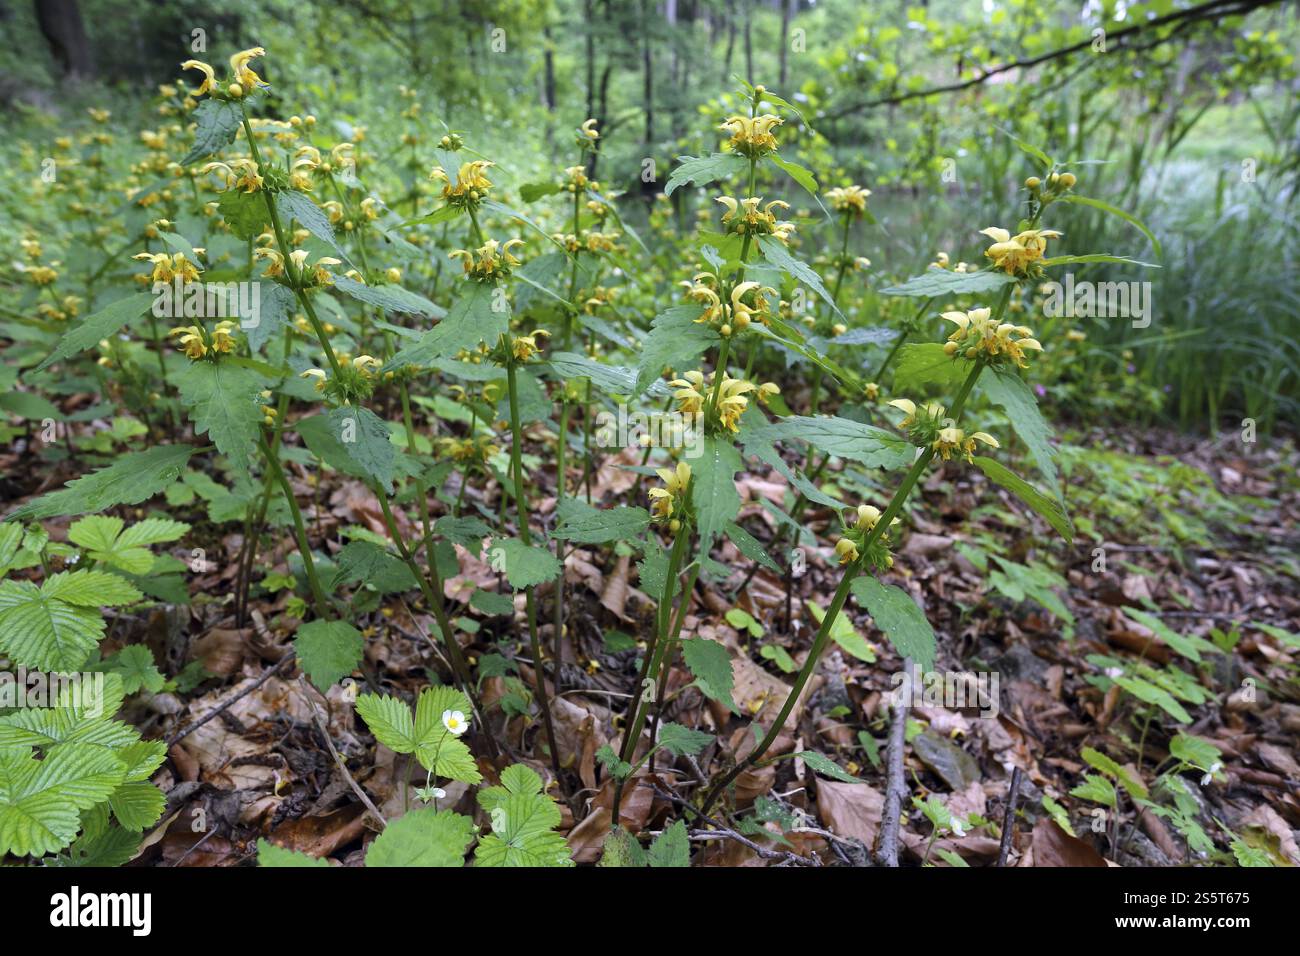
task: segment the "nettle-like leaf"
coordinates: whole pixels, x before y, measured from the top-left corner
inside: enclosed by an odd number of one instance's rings
[[[658,742],[656,746],[667,750],[675,756],[697,755],[714,740],[713,735],[692,729],[676,723],[668,722],[661,725]]]
[[[510,586],[516,590],[522,590],[556,578],[561,569],[560,563],[552,553],[541,547],[526,545],[518,538],[493,539],[488,549],[488,557],[493,569],[503,571]]]
[[[835,456],[852,460],[872,468],[894,469],[910,466],[915,454],[913,446],[904,438],[891,431],[851,420],[832,416],[792,416],[767,425],[759,426],[758,434],[752,438],[746,436],[747,450],[751,441],[765,442],[803,440],[822,451]]]
[[[177,540],[191,528],[187,523],[159,518],[150,518],[136,523],[124,530],[125,522],[120,518],[102,515],[92,515],[73,523],[68,530],[68,540],[84,549],[92,560],[138,575],[148,573],[154,563],[154,556],[148,547],[154,544]]]
[[[127,765],[111,751],[102,747],[77,743],[54,748],[39,761],[31,748],[15,747],[0,748],[0,854],[37,855],[59,851],[71,843],[80,829],[80,812],[105,801],[123,783]]]
[[[181,166],[187,166],[216,153],[234,141],[242,122],[242,112],[239,104],[228,101],[206,98],[199,103],[191,116],[196,125],[194,145],[180,162]]]
[[[897,392],[909,394],[922,392],[928,385],[944,389],[956,389],[970,373],[971,361],[964,359],[955,359],[944,352],[942,343],[929,342],[907,344],[900,348],[894,367],[894,388]]]
[[[661,377],[666,366],[680,373],[692,368],[700,357],[721,338],[711,326],[696,322],[703,313],[703,308],[695,304],[682,304],[668,308],[653,319],[651,330],[642,343],[632,397],[637,397]]]
[[[73,480],[63,489],[45,494],[12,512],[5,520],[38,519],[102,511],[119,504],[138,504],[165,489],[181,478],[185,465],[196,449],[189,445],[161,445],[139,452],[128,453],[120,457],[113,464]]]
[[[451,686],[425,688],[418,699],[414,719],[408,705],[399,698],[369,694],[358,696],[356,709],[378,741],[398,753],[414,753],[423,767],[438,776],[473,784],[479,783],[482,777],[467,746],[444,726],[442,716],[446,711],[461,712],[468,720],[471,710],[469,701],[462,692]]]
[[[464,865],[464,854],[474,835],[474,823],[469,817],[449,811],[439,811],[432,808],[422,808],[413,810],[390,822],[367,850],[365,861],[367,867],[459,867]]]
[[[39,586],[27,581],[0,581],[0,650],[22,665],[52,671],[74,671],[83,665],[103,635],[104,621],[98,608],[132,603],[142,598],[142,593],[117,575],[101,571],[78,571],[57,573]]]
[[[691,496],[696,512],[697,528],[701,545],[701,553],[707,553],[708,547],[736,518],[742,502],[733,477],[743,468],[743,462],[736,448],[729,442],[717,436],[710,436],[704,439],[701,456],[692,462]]]
[[[391,495],[400,464],[397,446],[393,445],[388,425],[373,412],[364,407],[342,406],[297,422],[295,427],[310,450],[329,466],[349,475],[378,483]]]
[[[399,350],[384,367],[385,372],[408,365],[424,367],[436,360],[453,355],[462,350],[476,348],[481,341],[493,345],[508,328],[511,310],[504,288],[488,283],[467,280],[463,285],[459,296],[447,312],[446,316],[412,343]]]
[[[648,850],[641,847],[635,836],[621,826],[615,829],[607,836],[598,867],[688,867],[690,863],[689,833],[684,822],[678,819],[655,837]]]
[[[617,506],[603,509],[595,507],[578,498],[566,498],[559,506],[558,526],[551,534],[552,538],[579,543],[592,544],[631,540],[640,536],[649,525],[651,515],[642,507]]]
[[[820,276],[810,266],[793,256],[782,242],[774,236],[759,236],[759,245],[767,261],[790,276],[798,282],[808,286],[840,317],[844,318],[833,298],[826,289]]]
[[[671,173],[665,187],[665,194],[670,195],[679,187],[685,185],[705,186],[713,182],[739,174],[745,167],[747,162],[745,158],[737,153],[725,152],[716,152],[704,157],[677,156],[678,165]]]
[[[391,313],[408,314],[431,318],[442,318],[447,314],[445,310],[431,302],[425,297],[394,284],[370,286],[350,278],[341,276],[334,279],[334,287],[357,300]]]
[[[53,364],[94,346],[100,341],[115,334],[125,325],[149,311],[154,299],[151,293],[141,292],[117,300],[79,323],[64,334],[53,353],[36,368],[38,372]]]
[[[961,273],[945,269],[932,268],[920,275],[912,277],[900,285],[888,287],[880,291],[883,295],[923,298],[947,297],[964,294],[981,294],[993,292],[1016,281],[1015,277],[999,271],[987,270]]]
[[[294,646],[300,665],[315,686],[323,692],[356,669],[363,657],[364,639],[360,631],[345,621],[314,620],[300,626],[295,637]]]
[[[705,638],[682,639],[681,646],[684,660],[696,683],[707,697],[725,704],[733,712],[739,712],[732,696],[734,677],[730,655],[721,643]]]
[[[1025,504],[1042,517],[1068,542],[1073,541],[1073,525],[1058,499],[1048,496],[1026,481],[995,459],[975,455],[973,461],[989,479],[1011,492]]]
[[[512,765],[501,774],[501,786],[484,788],[477,793],[477,801],[488,812],[493,833],[482,838],[475,852],[475,865],[491,867],[560,867],[573,865],[565,837],[553,831],[561,823],[561,814],[557,803],[542,791],[542,779],[536,772],[523,765]]]
[[[1045,486],[1060,498],[1060,491],[1055,449],[1051,444],[1051,429],[1039,410],[1037,400],[1028,384],[1013,371],[995,367],[980,377],[979,387],[992,402],[1004,409],[1016,433],[1027,447],[1043,478]]]
[[[221,453],[226,456],[235,474],[245,474],[252,471],[253,460],[262,425],[263,412],[257,396],[271,383],[261,372],[229,362],[194,361],[187,364],[173,379],[183,403],[190,408],[196,434],[208,434]]]
[[[842,782],[865,785],[866,781],[849,773],[828,757],[816,751],[802,751],[797,755],[809,767],[816,772]]]
[[[935,635],[922,610],[907,592],[893,585],[886,585],[867,574],[854,580],[851,590],[860,603],[867,608],[877,626],[900,654],[911,659],[923,670],[929,670],[933,665],[936,646]]]

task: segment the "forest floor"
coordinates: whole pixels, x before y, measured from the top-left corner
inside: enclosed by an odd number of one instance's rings
[[[1084,781],[1086,747],[1104,753],[1149,788],[1177,731],[1211,742],[1224,756],[1212,779],[1183,774],[1221,861],[1233,836],[1281,863],[1299,864],[1300,640],[1300,458],[1290,445],[1212,441],[1162,432],[1112,429],[1075,438],[1094,452],[1067,461],[1067,500],[1076,524],[1097,534],[1054,546],[972,468],[935,470],[902,533],[890,577],[922,603],[939,639],[938,671],[997,675],[996,713],[917,700],[908,720],[905,783],[911,797],[934,796],[956,815],[988,822],[931,843],[931,824],[910,806],[900,835],[903,864],[994,864],[1013,769],[1021,770],[1011,865],[1162,865],[1206,860],[1167,819],[1137,811],[1121,786],[1117,813],[1069,794]],[[206,571],[190,577],[192,602],[111,618],[106,654],[120,644],[146,643],[168,677],[200,660],[209,677],[189,689],[134,696],[124,715],[149,738],[168,738],[170,758],[154,779],[168,796],[167,812],[147,837],[136,865],[233,866],[254,860],[257,838],[357,866],[376,824],[357,789],[389,820],[414,804],[420,769],[374,742],[350,704],[359,688],[413,696],[442,668],[432,618],[411,598],[387,594],[356,621],[367,636],[365,674],[320,696],[293,668],[290,590],[256,586],[242,626],[232,611],[239,524],[211,525],[199,506],[166,511],[212,536]],[[671,720],[719,735],[702,756],[649,765],[623,800],[623,824],[645,835],[686,814],[696,866],[866,863],[881,825],[893,689],[903,661],[859,608],[801,697],[773,753],[816,749],[861,781],[827,780],[801,759],[782,760],[740,776],[731,820],[701,821],[683,807],[713,773],[751,746],[750,718],[771,719],[809,647],[816,622],[809,604],[828,600],[838,576],[829,547],[816,549],[788,601],[782,577],[762,569],[735,595],[750,566],[728,543],[719,560],[734,569],[728,580],[699,583],[682,634],[721,640],[733,655],[735,715],[698,692],[680,659],[665,694]],[[621,733],[622,712],[637,680],[637,638],[653,618],[654,602],[639,590],[634,555],[603,557],[579,547],[567,559],[567,621],[559,693],[550,686],[564,779],[562,827],[578,862],[597,862],[611,822],[611,788],[595,753]],[[519,594],[514,617],[458,618],[496,739],[546,777],[551,765],[521,689],[534,686]],[[300,469],[291,477],[317,549],[337,552],[339,529],[354,524],[384,535],[382,516],[366,488],[333,472],[320,480]],[[1104,677],[1146,664],[1160,672],[1179,667],[1203,693],[1183,697],[1188,722],[1146,710]],[[742,476],[743,520],[764,541],[774,525],[760,499],[782,500],[782,479]],[[593,501],[635,500],[644,485],[616,456],[593,474]],[[1151,611],[1172,633],[1203,637],[1230,649],[1194,663],[1130,612]],[[497,574],[460,548],[461,574],[444,582],[447,599],[464,603],[476,586],[495,591]],[[276,532],[258,567],[288,575],[292,536]],[[440,806],[480,814],[464,784],[449,784]],[[1062,805],[1077,839],[1052,822],[1043,797]],[[1007,554],[986,551],[985,529],[1016,542]],[[553,523],[554,497],[533,504],[534,522]],[[0,467],[20,487],[21,457],[4,455]],[[552,594],[540,587],[541,621],[552,621]],[[835,515],[810,511],[810,526],[822,530]],[[67,533],[65,520],[47,525],[56,539]],[[545,625],[542,646],[554,647],[553,625]],[[47,470],[46,486],[73,477]]]

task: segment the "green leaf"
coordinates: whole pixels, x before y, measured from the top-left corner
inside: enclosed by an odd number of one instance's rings
[[[108,659],[113,671],[122,678],[125,693],[132,694],[144,689],[151,693],[159,693],[166,684],[166,678],[158,669],[151,650],[146,645],[134,644],[125,647]]]
[[[309,449],[329,466],[348,475],[377,483],[389,494],[393,492],[393,480],[399,467],[398,452],[386,423],[367,408],[359,406],[340,406],[296,423],[295,427]]]
[[[1126,257],[1103,254],[1088,254],[1086,255],[1067,255],[1048,258],[1041,260],[1041,265],[1045,267],[1073,264],[1098,263],[1108,263],[1140,266],[1144,268],[1162,268],[1158,265]]]
[[[934,268],[910,278],[900,285],[888,287],[880,291],[885,295],[921,298],[936,298],[967,294],[983,294],[993,292],[1016,281],[1015,277],[1002,272],[989,270],[959,273],[945,269]]]
[[[896,392],[903,393],[920,392],[925,386],[936,385],[949,390],[958,387],[969,374],[971,365],[969,360],[954,358],[945,354],[941,343],[914,343],[901,346],[894,367],[893,385]]]
[[[1090,747],[1084,747],[1081,752],[1082,758],[1091,766],[1119,782],[1130,795],[1136,798],[1148,799],[1148,790],[1141,779],[1106,755]]]
[[[746,441],[777,441],[802,440],[831,455],[856,461],[868,467],[888,469],[910,466],[915,454],[914,448],[907,440],[893,432],[852,420],[830,416],[805,417],[793,416],[753,429],[753,437]]]
[[[713,735],[692,729],[673,722],[667,722],[661,726],[657,746],[667,750],[675,756],[697,755],[714,740]]]
[[[472,608],[490,616],[496,616],[513,615],[515,607],[513,599],[507,595],[476,589],[471,596],[469,603]]]
[[[732,696],[734,677],[730,656],[725,647],[719,642],[705,638],[688,638],[681,641],[682,652],[686,665],[699,688],[709,698],[724,704],[733,712],[739,712]]]
[[[648,862],[645,850],[640,845],[635,836],[621,826],[613,829],[606,838],[603,848],[602,856],[597,866],[603,867],[637,868],[647,866]]]
[[[725,530],[728,537],[744,557],[759,564],[774,574],[781,574],[782,570],[767,552],[767,547],[762,544],[740,525],[734,522],[729,522],[726,526]]]
[[[207,433],[222,454],[226,456],[235,474],[250,474],[263,420],[262,407],[258,401],[259,392],[268,386],[268,380],[259,372],[228,362],[195,361],[189,363],[171,379],[179,391],[182,403],[192,409],[191,415],[196,434]]]
[[[1124,614],[1153,631],[1160,640],[1180,655],[1198,663],[1202,661],[1201,653],[1222,653],[1215,645],[1208,641],[1195,635],[1182,635],[1172,630],[1159,618],[1147,612],[1132,608],[1124,608]]]
[[[7,748],[0,750],[0,854],[11,853],[17,856],[40,855],[61,850],[72,842],[81,826],[80,811],[104,802],[123,781],[126,765],[106,748],[84,744],[68,744],[52,749],[39,761],[28,748]]]
[[[258,305],[253,321],[247,324],[241,322],[241,326],[244,330],[252,353],[257,354],[271,338],[282,330],[288,320],[290,313],[297,307],[297,300],[294,292],[285,286],[267,279],[259,280],[256,301]]]
[[[703,440],[701,455],[692,464],[691,497],[695,507],[701,554],[706,554],[712,542],[733,522],[739,511],[741,500],[733,476],[743,468],[743,462],[735,447],[729,442],[717,436],[708,436]]]
[[[783,647],[777,644],[765,644],[760,649],[760,655],[763,659],[771,661],[777,665],[784,674],[794,673],[798,668],[788,651]]]
[[[434,525],[435,532],[444,538],[462,546],[476,555],[480,552],[483,540],[493,535],[492,528],[481,519],[473,516],[455,517],[449,515],[438,518]]]
[[[344,621],[315,620],[300,626],[295,636],[294,645],[299,664],[314,685],[323,692],[356,669],[361,662],[364,646],[363,636],[356,628]]]
[[[1126,221],[1140,231],[1152,245],[1153,252],[1157,258],[1164,258],[1161,245],[1154,233],[1138,218],[1127,212],[1103,201],[1074,194],[1066,194],[1058,197],[1059,201],[1078,205],[1082,205],[1097,209]]]
[[[807,192],[811,195],[816,195],[818,191],[818,185],[813,173],[801,165],[785,159],[774,153],[769,156],[773,163],[786,172]]]
[[[816,751],[801,751],[797,756],[804,761],[806,765],[816,772],[842,782],[865,785],[866,781],[849,773],[828,757]]]
[[[440,318],[446,315],[446,311],[424,297],[395,284],[375,285],[366,285],[345,276],[335,277],[334,287],[357,300],[378,307],[386,312]]]
[[[772,236],[759,236],[759,245],[767,261],[777,268],[783,270],[796,280],[808,286],[838,315],[843,318],[842,314],[831,295],[826,289],[820,277],[810,266],[793,256],[779,239]]]
[[[660,833],[652,843],[647,854],[649,867],[690,867],[690,849],[688,832],[684,822],[679,819]]]
[[[466,696],[455,688],[440,686],[426,688],[418,699],[414,721],[408,706],[397,698],[367,694],[357,698],[356,709],[378,741],[398,753],[413,753],[425,768],[440,776],[468,783],[479,783],[482,778],[467,746],[443,724],[443,713],[460,712],[467,721],[472,711]]]
[[[1169,745],[1170,754],[1178,760],[1206,773],[1215,764],[1222,766],[1222,751],[1212,743],[1204,739],[1179,733],[1172,738]]]
[[[231,231],[237,238],[247,241],[254,240],[267,229],[270,223],[268,208],[261,191],[250,193],[238,188],[234,188],[222,192],[218,201],[218,210]]]
[[[831,626],[830,637],[833,641],[852,656],[867,663],[874,663],[877,659],[875,652],[867,641],[855,628],[847,615],[842,613],[836,617]],[[820,626],[825,616],[825,610],[814,601],[809,601],[806,605],[810,613]]]
[[[578,498],[565,498],[558,510],[558,526],[550,535],[556,539],[588,544],[636,539],[649,527],[650,515],[644,508],[624,506],[603,509],[595,507]]]
[[[349,257],[337,241],[327,215],[323,209],[307,194],[293,190],[286,190],[276,194],[276,202],[279,215],[285,228],[289,229],[291,221],[295,219],[316,237],[331,246],[340,259],[350,263]]]
[[[1123,675],[1113,677],[1114,683],[1144,702],[1156,705],[1181,723],[1192,723],[1192,718],[1177,700],[1166,690],[1140,678]]]
[[[492,284],[467,280],[462,286],[462,291],[443,319],[413,342],[399,350],[383,367],[387,372],[408,365],[424,367],[435,361],[455,354],[463,349],[473,349],[483,342],[493,345],[508,328],[510,316],[509,302],[504,293],[496,295],[498,287]],[[493,305],[501,307],[499,311]]]
[[[673,170],[665,187],[665,194],[670,196],[679,187],[683,185],[705,186],[715,181],[736,175],[746,167],[747,160],[739,154],[717,152],[705,157],[678,156],[677,160],[679,165]]]
[[[695,321],[704,313],[702,307],[694,304],[684,304],[671,307],[658,314],[653,321],[651,329],[641,345],[636,381],[631,397],[637,397],[662,375],[665,368],[670,368],[679,373],[689,370],[696,364],[699,357],[720,340],[718,333],[710,326]]]
[[[896,586],[884,584],[868,575],[856,578],[851,587],[853,594],[868,610],[879,629],[883,632],[900,655],[913,660],[923,672],[933,668],[936,645],[935,635],[924,614],[909,594]]]
[[[38,365],[36,370],[40,371],[61,360],[97,345],[99,341],[115,334],[129,322],[140,317],[151,309],[154,297],[151,293],[141,292],[117,300],[84,320],[63,335],[53,353]]]
[[[62,411],[46,398],[31,392],[8,391],[0,393],[0,408],[20,418],[30,421],[42,421],[47,418],[58,420],[65,418]]]
[[[522,590],[553,579],[560,573],[561,565],[554,555],[544,548],[526,545],[519,538],[493,539],[489,549],[492,567],[503,570],[511,587],[516,590]]]
[[[1070,791],[1071,796],[1092,801],[1112,808],[1116,806],[1117,795],[1113,784],[1104,777],[1094,774],[1085,774],[1084,783],[1077,786]]]
[[[330,868],[330,864],[325,859],[313,857],[308,854],[279,847],[263,838],[259,838],[257,844],[258,867]]]
[[[1006,369],[994,368],[979,378],[979,387],[991,401],[1004,409],[1017,434],[1026,445],[1042,476],[1047,487],[1059,496],[1059,479],[1055,459],[1056,453],[1050,442],[1051,430],[1041,413],[1032,390],[1019,376]]]
[[[92,515],[74,523],[69,527],[68,540],[86,550],[93,560],[115,567],[134,575],[146,575],[154,565],[155,557],[147,545],[176,540],[191,528],[187,523],[166,519],[152,518],[136,523],[123,534],[124,521],[119,518],[102,515]]]
[[[115,790],[109,799],[109,804],[115,817],[123,828],[132,832],[138,833],[153,825],[161,818],[166,806],[166,797],[159,788],[151,783],[141,782],[125,782]]]
[[[191,115],[196,125],[194,145],[180,162],[180,166],[187,166],[216,153],[234,141],[242,122],[242,112],[239,105],[226,100],[218,100],[207,98],[200,102]]]
[[[974,456],[973,461],[989,479],[1011,492],[1040,516],[1068,542],[1072,542],[1074,531],[1072,524],[1059,501],[1044,494],[996,460],[981,456]]]
[[[399,593],[415,589],[418,584],[408,565],[401,559],[368,541],[353,541],[344,547],[338,556],[338,574],[335,582],[360,583],[370,586],[382,594]]]
[[[140,592],[115,575],[97,571],[56,574],[39,587],[29,581],[0,581],[0,649],[20,664],[44,670],[72,672],[84,664],[102,636],[105,624],[98,607],[129,603],[141,599]]]
[[[69,482],[64,489],[48,493],[12,512],[5,520],[38,519],[102,511],[119,504],[136,504],[153,496],[179,479],[186,463],[196,449],[188,445],[162,445],[140,452],[126,453],[111,465]]]
[[[474,835],[474,824],[469,817],[449,811],[439,811],[432,808],[423,808],[410,811],[401,817],[388,823],[384,830],[367,849],[365,861],[367,867],[460,867],[464,865],[465,852]]]
[[[556,352],[549,355],[549,364],[558,377],[563,380],[587,378],[595,385],[605,391],[618,395],[637,395],[637,370],[626,366],[611,365],[604,362],[595,361],[581,354],[569,352]],[[662,381],[651,381],[649,393],[659,398],[668,394],[668,389]]]

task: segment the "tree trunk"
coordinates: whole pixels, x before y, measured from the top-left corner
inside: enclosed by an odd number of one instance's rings
[[[752,84],[755,80],[753,62],[751,15],[751,0],[742,0],[742,4],[745,18],[744,25],[744,47],[746,71],[746,80]]]
[[[779,85],[782,92],[786,92],[788,69],[789,39],[789,29],[793,0],[780,0],[782,11],[779,58]]]
[[[93,64],[81,14],[77,0],[34,0],[35,12],[40,30],[46,40],[52,55],[59,64],[64,77],[69,79],[88,78],[93,72]]]

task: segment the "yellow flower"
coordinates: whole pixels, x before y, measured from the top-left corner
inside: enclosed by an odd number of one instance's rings
[[[980,231],[994,242],[985,252],[985,256],[993,261],[994,266],[1014,275],[1023,274],[1028,266],[1043,258],[1046,248],[1046,239],[1059,237],[1061,233],[1054,230],[1030,230],[1020,233],[1013,237],[1007,230],[997,227],[990,227]]]
[[[240,85],[245,93],[267,85],[248,65],[251,60],[266,55],[266,50],[261,47],[254,47],[234,54],[230,59],[230,66],[236,82]]]
[[[326,374],[323,370],[316,368],[310,368],[300,373],[299,377],[313,379],[315,380],[315,391],[324,391],[327,383],[327,378]]]
[[[968,438],[963,430],[954,426],[950,426],[940,430],[932,445],[945,461],[949,460],[953,451],[959,451],[967,461],[971,463],[977,440],[995,449],[1001,446],[993,436],[981,431],[972,433]]]
[[[253,253],[255,259],[268,259],[267,269],[263,272],[263,277],[276,277],[284,275],[284,257],[276,250],[259,246]]]
[[[514,247],[523,245],[522,239],[510,239],[503,245],[494,240],[488,239],[483,245],[473,252],[466,250],[454,250],[449,254],[449,258],[461,258],[464,271],[472,278],[482,281],[488,281],[508,275],[513,267],[519,264],[519,260],[509,251]]]
[[[669,386],[674,389],[673,397],[677,404],[677,410],[683,414],[696,415],[702,413],[704,398],[702,391],[704,384],[704,375],[698,371],[691,371],[686,373],[684,378],[670,381]]]
[[[871,531],[882,516],[882,512],[877,508],[873,506],[864,504],[857,507],[857,518],[854,527],[860,531]]]
[[[215,327],[213,335],[212,350],[219,353],[230,353],[234,348],[236,343],[234,336],[237,326],[234,321],[220,321]]]
[[[727,119],[720,125],[719,129],[732,134],[728,144],[732,150],[753,159],[760,158],[776,150],[779,146],[771,130],[784,123],[780,117],[768,113],[757,117],[734,116]]]
[[[684,499],[691,477],[691,469],[688,463],[682,461],[677,464],[675,469],[663,468],[655,470],[666,486],[662,488],[652,488],[648,493],[651,500],[651,512],[656,521],[670,519],[676,509],[677,500]]]
[[[512,353],[517,361],[524,362],[532,358],[539,350],[539,346],[536,340],[540,337],[549,337],[550,333],[544,329],[536,329],[527,336],[519,336],[514,338],[512,344]]]
[[[177,327],[170,330],[169,335],[179,336],[178,340],[184,354],[192,360],[202,359],[208,350],[200,329],[196,325],[188,327]]]
[[[950,336],[944,347],[946,353],[955,356],[959,355],[970,358],[982,357],[989,361],[996,361],[1005,356],[1022,368],[1027,367],[1024,352],[1029,351],[1042,351],[1042,346],[1033,336],[1032,330],[1025,326],[1016,326],[1008,323],[994,324],[989,308],[979,308],[966,313],[956,312],[941,313],[943,318],[954,323],[958,327]]]
[[[774,383],[768,382],[760,385],[757,390],[756,397],[760,404],[766,405],[769,399],[780,394],[782,390]]]
[[[48,266],[38,266],[26,271],[32,283],[39,286],[46,286],[51,284],[58,278],[58,274],[56,270]]]
[[[738,421],[749,403],[744,394],[754,390],[756,386],[751,382],[740,379],[732,379],[723,372],[723,378],[717,401],[716,411],[723,426],[733,432],[738,432]]]
[[[432,168],[430,179],[440,180],[445,183],[442,192],[444,199],[455,205],[473,204],[484,198],[493,185],[486,175],[485,170],[496,165],[489,161],[477,160],[462,164],[458,170],[455,184],[451,182],[446,171],[440,166]]]
[[[834,188],[827,190],[826,196],[830,201],[833,209],[839,212],[847,212],[860,216],[865,213],[867,206],[867,198],[871,195],[871,191],[858,185],[851,185],[847,187]]]
[[[589,118],[582,123],[580,127],[580,134],[589,141],[593,143],[600,138],[599,132],[594,128],[597,122],[595,118]]]
[[[859,554],[857,547],[853,541],[846,537],[839,539],[835,547],[835,552],[839,557],[839,563],[842,565],[850,564],[858,560]]]

